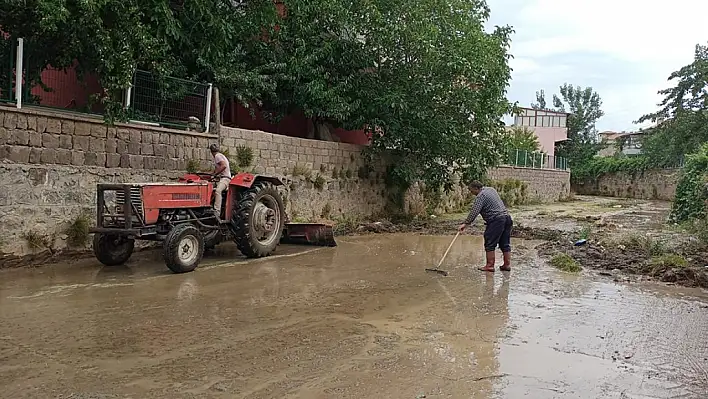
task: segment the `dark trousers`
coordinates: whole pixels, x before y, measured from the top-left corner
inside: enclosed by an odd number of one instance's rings
[[[511,216],[508,215],[488,221],[484,233],[484,245],[486,253],[495,251],[498,245],[502,252],[511,252],[511,244],[510,240],[513,223]]]

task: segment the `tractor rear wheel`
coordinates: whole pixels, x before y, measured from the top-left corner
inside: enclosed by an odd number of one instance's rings
[[[117,235],[109,234],[95,233],[93,240],[93,251],[96,258],[103,264],[107,266],[116,266],[124,264],[131,256],[134,250],[134,240]]]
[[[239,250],[246,256],[250,258],[257,258],[271,255],[279,243],[283,232],[285,216],[283,201],[275,186],[267,182],[258,182],[242,194],[234,209],[231,225],[235,241]]]
[[[189,223],[184,223],[176,226],[168,233],[163,244],[163,257],[168,268],[175,273],[181,273],[190,272],[196,269],[202,258],[205,248],[203,235],[198,228]]]

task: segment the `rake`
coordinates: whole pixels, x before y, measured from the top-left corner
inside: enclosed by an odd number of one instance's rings
[[[441,259],[438,264],[436,268],[426,268],[425,271],[437,273],[447,277],[448,273],[449,272],[439,269],[444,260],[452,247],[456,240],[460,234],[460,232],[458,231]]]

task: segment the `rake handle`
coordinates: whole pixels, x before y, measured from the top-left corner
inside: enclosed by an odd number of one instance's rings
[[[458,231],[447,249],[444,254],[437,266],[439,268],[448,254],[453,245],[460,234],[460,232]]]

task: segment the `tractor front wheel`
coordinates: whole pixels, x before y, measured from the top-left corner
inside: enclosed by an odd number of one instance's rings
[[[134,250],[134,240],[117,235],[96,233],[93,239],[93,251],[96,258],[103,264],[107,266],[116,266],[124,264],[131,256]]]
[[[190,223],[184,223],[176,226],[168,233],[163,244],[163,257],[168,268],[175,273],[183,273],[190,272],[196,269],[203,256],[205,245],[203,236],[199,229]]]
[[[283,232],[285,213],[283,202],[281,197],[275,186],[267,182],[258,182],[243,194],[235,206],[232,222],[232,229],[235,241],[239,250],[246,256],[250,258],[257,258],[271,255],[279,243]]]

